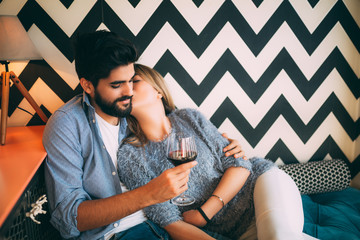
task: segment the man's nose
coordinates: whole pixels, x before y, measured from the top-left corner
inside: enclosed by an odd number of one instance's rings
[[[133,84],[132,82],[128,82],[128,83],[124,85],[123,90],[123,95],[132,96],[133,94]]]

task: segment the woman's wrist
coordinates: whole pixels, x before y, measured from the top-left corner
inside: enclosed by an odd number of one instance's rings
[[[215,197],[216,198],[222,203],[222,207],[226,206],[225,205],[225,204],[224,200],[219,196],[214,194],[212,195],[211,196],[211,197]]]
[[[204,211],[203,211],[201,207],[198,207],[197,209],[202,216],[205,220],[207,224],[211,222],[211,218],[210,220]]]
[[[216,197],[212,195],[201,207],[202,210],[210,220],[222,209],[225,204],[223,200],[220,196],[218,197]]]

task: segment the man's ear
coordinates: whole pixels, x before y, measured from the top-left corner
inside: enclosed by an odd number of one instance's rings
[[[94,87],[91,81],[86,80],[85,78],[81,78],[80,80],[80,84],[85,92],[89,94],[90,96],[94,91]]]

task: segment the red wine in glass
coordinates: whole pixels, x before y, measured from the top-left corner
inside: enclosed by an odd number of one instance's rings
[[[181,132],[177,133],[173,133],[168,137],[167,154],[167,159],[175,166],[177,166],[195,160],[197,156],[197,151],[196,146],[195,139],[192,135],[187,135]],[[181,195],[171,200],[172,203],[179,206],[187,206],[193,204],[196,200],[191,196],[187,195],[183,192]]]
[[[174,166],[178,166],[185,163],[190,162],[195,160],[197,156],[197,152],[193,151],[189,151],[184,154],[184,156],[182,156],[182,154],[180,150],[178,150],[176,151],[170,152],[167,157],[167,159],[171,161]]]

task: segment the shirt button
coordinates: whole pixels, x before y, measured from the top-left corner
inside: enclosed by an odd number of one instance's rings
[[[113,170],[112,175],[115,176],[116,174],[115,170],[114,172]]]
[[[95,119],[94,118],[92,122],[95,123]]]
[[[118,227],[118,223],[114,223],[114,225],[113,225],[115,228]]]

